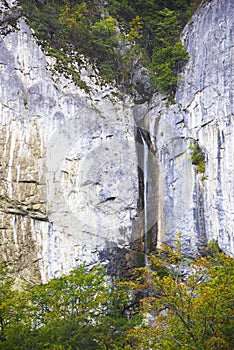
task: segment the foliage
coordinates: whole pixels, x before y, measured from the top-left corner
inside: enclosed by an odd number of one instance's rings
[[[196,165],[197,172],[200,173],[205,173],[205,158],[204,154],[198,144],[199,143],[192,143],[189,148],[190,148],[191,152],[191,160],[193,165]]]
[[[28,21],[40,43],[47,53],[56,58],[58,70],[75,81],[77,85],[83,88],[88,92],[88,86],[81,80],[79,70],[86,65],[84,58],[88,59],[94,70],[98,71],[102,83],[115,81],[117,85],[126,91],[133,91],[140,82],[134,78],[134,74],[138,68],[144,66],[149,70],[152,84],[152,91],[156,90],[165,94],[173,96],[178,80],[178,74],[183,64],[188,58],[186,51],[180,41],[180,34],[183,27],[192,13],[194,1],[186,0],[164,1],[144,0],[119,0],[121,1],[111,0],[104,2],[100,0],[91,1],[55,0],[51,1],[45,0],[18,0]]]
[[[142,269],[140,275],[135,282],[128,286],[138,292],[143,289],[145,296],[142,300],[142,311],[146,318],[141,327],[133,329],[127,335],[135,350],[146,349],[182,349],[205,350],[223,349],[230,350],[234,348],[234,307],[233,303],[234,289],[234,260],[222,253],[217,253],[207,257],[200,257],[190,262],[182,257],[180,251],[166,248],[158,254],[150,256],[151,267]],[[183,273],[189,262],[189,269],[187,274]],[[159,273],[164,267],[164,273]]]
[[[4,269],[3,265],[1,263],[0,266],[0,330],[1,334],[0,335],[0,339],[3,341],[5,338],[5,329],[13,316],[13,299],[14,293],[12,290],[12,286],[15,280],[11,279],[7,279],[7,269]]]
[[[166,247],[148,258],[150,265],[146,268],[136,269],[136,276],[129,281],[116,283],[109,281],[103,268],[96,266],[91,271],[83,266],[67,275],[54,279],[43,285],[27,287],[21,291],[16,291],[12,289],[14,280],[8,278],[6,269],[1,267],[0,299],[1,332],[0,349],[19,350],[23,349],[32,350],[52,349],[57,350],[124,350],[140,350],[145,349],[172,350],[176,349],[209,350],[230,350],[234,348],[234,306],[233,302],[234,290],[234,260],[220,252],[216,242],[211,242],[207,251],[207,256],[194,259],[184,257],[179,248],[173,249]]]
[[[137,317],[128,317],[125,310],[128,306],[129,298],[125,290],[116,289],[107,282],[107,277],[103,268],[96,266],[90,271],[82,265],[79,269],[72,271],[69,275],[54,279],[45,284],[27,288],[23,291],[17,293],[11,290],[12,281],[6,280],[6,272],[2,273],[1,296],[2,323],[4,327],[0,341],[0,349],[9,349],[13,350],[28,349],[38,350],[45,349],[64,349],[68,350],[77,349],[114,349],[116,344],[122,345],[125,341],[126,332],[136,324]]]
[[[178,82],[177,72],[181,69],[179,69],[183,62],[187,60],[188,56],[184,47],[178,39],[181,31],[181,26],[175,12],[166,8],[162,11],[159,11],[160,19],[157,26],[155,34],[157,37],[157,45],[153,48],[152,61],[150,66],[151,70],[151,74],[152,84],[156,89],[160,85],[160,91],[165,94],[169,92],[172,97],[175,90]]]

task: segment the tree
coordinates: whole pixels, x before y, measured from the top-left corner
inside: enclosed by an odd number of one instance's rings
[[[8,272],[7,268],[4,267],[2,263],[0,265],[0,341],[4,342],[6,339],[6,330],[7,326],[11,323],[14,318],[15,314],[14,305],[14,297],[16,293],[12,290],[13,282],[14,284],[14,279],[8,277]]]
[[[136,324],[137,318],[126,313],[129,303],[129,297],[125,289],[120,290],[108,281],[105,270],[98,265],[89,270],[83,265],[68,275],[54,279],[43,285],[29,286],[24,290],[17,292],[12,291],[12,283],[8,282],[4,269],[2,276],[2,286],[0,291],[1,303],[2,337],[0,341],[0,349],[17,350],[25,349],[32,350],[52,349],[57,350],[92,350],[117,349],[117,345],[121,348],[125,341],[127,331]]]
[[[175,11],[174,12],[166,8],[164,10],[160,11],[158,20],[154,35],[155,35],[155,42],[152,57],[152,61],[150,65],[150,73],[153,87],[163,94],[168,94],[173,97],[179,79],[178,74],[181,68],[182,63],[188,60],[188,55],[185,48],[179,40],[180,33],[182,29],[180,22]]]
[[[18,292],[13,290],[13,279],[8,278],[6,270],[1,266],[0,302],[1,330],[0,349],[17,350],[25,349],[32,350],[135,350],[151,349],[160,350],[173,350],[177,349],[188,350],[232,350],[234,346],[234,319],[233,315],[234,307],[234,260],[219,251],[213,241],[206,256],[193,259],[184,257],[179,249],[166,248],[149,257],[150,267],[136,269],[136,276],[129,281],[117,283],[108,279],[104,269],[99,266],[89,270],[83,265],[69,274],[52,280],[44,285],[32,286]]]
[[[145,316],[145,323],[129,332],[129,340],[133,345],[133,349],[165,349],[222,350],[230,350],[234,348],[234,319],[233,315],[234,309],[233,299],[234,295],[234,259],[222,253],[207,257],[199,257],[193,261],[183,258],[178,250],[167,248],[156,256],[152,255],[150,259],[151,263],[151,269],[140,269],[140,276],[129,287],[137,292],[144,292],[145,297],[141,299],[142,311]],[[187,274],[181,273],[187,268]]]

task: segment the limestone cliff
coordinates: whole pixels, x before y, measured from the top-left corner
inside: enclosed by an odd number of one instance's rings
[[[135,219],[137,215],[137,160],[135,150],[133,117],[131,105],[128,100],[122,101],[116,97],[115,89],[108,87],[102,89],[89,80],[92,90],[88,96],[70,81],[51,72],[49,68],[54,62],[44,56],[23,19],[19,19],[17,27],[2,34],[0,43],[1,117],[1,171],[0,188],[1,218],[1,259],[19,270],[20,277],[30,281],[45,280],[62,272],[67,272],[82,261],[92,263],[98,260],[100,251],[113,246],[122,246],[135,240]]]
[[[135,106],[129,97],[120,98],[117,91],[111,85],[101,89],[84,69],[82,75],[91,87],[91,92],[86,94],[71,82],[58,74],[52,72],[53,60],[45,56],[22,18],[17,19],[16,28],[10,28],[2,21],[0,48],[0,126],[1,171],[0,180],[0,227],[1,259],[17,269],[21,278],[34,282],[40,280],[44,281],[63,272],[67,272],[82,261],[92,264],[100,258],[100,253],[129,246],[142,236],[142,212],[148,208],[144,216],[150,236],[150,250],[164,242],[171,243],[180,231],[184,250],[192,253],[201,250],[205,240],[217,239],[221,248],[229,254],[234,254],[234,179],[233,74],[233,29],[234,8],[231,0],[213,0],[202,5],[185,29],[183,36],[190,58],[181,77],[181,82],[176,94],[176,103],[168,107],[165,99],[157,94],[150,103]],[[205,172],[199,172],[191,160],[191,144],[197,145],[205,160]],[[3,0],[1,5],[3,13],[10,11]],[[144,205],[144,198],[148,200],[148,205]]]

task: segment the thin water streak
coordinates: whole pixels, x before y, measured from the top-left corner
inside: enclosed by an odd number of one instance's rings
[[[143,147],[143,187],[144,185],[143,191],[144,189],[143,196],[143,220],[144,226],[143,224],[144,232],[143,230],[144,238],[144,255],[145,265],[147,268],[148,264],[148,260],[147,256],[148,252],[148,216],[147,218],[148,210],[148,205],[147,207],[148,201],[148,166],[149,152],[148,145],[146,141],[142,130],[140,128],[139,130]]]

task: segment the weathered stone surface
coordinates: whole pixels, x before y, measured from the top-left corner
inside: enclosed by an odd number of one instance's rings
[[[32,265],[39,269],[43,281],[63,272],[67,272],[82,261],[93,263],[99,259],[99,252],[109,246],[121,247],[136,239],[134,227],[137,215],[137,161],[134,138],[134,124],[130,101],[116,98],[112,87],[100,88],[86,76],[92,88],[91,94],[87,95],[70,81],[60,76],[53,76],[48,67],[53,64],[52,60],[46,58],[39,48],[24,21],[20,19],[17,30],[2,36],[0,45],[1,113],[0,147],[1,161],[0,196],[2,231],[2,256],[4,260],[22,270],[32,269]],[[19,256],[24,256],[24,263],[20,261]],[[26,246],[22,237],[27,237]]]

